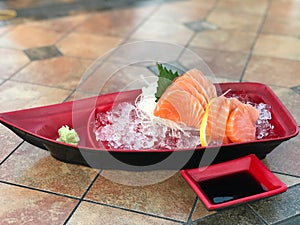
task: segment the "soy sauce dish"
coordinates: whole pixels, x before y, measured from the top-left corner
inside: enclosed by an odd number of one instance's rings
[[[210,210],[216,210],[234,206],[251,201],[272,196],[283,192],[287,190],[287,186],[276,177],[254,154],[252,154],[237,159],[205,167],[183,170],[182,169],[181,174],[197,195],[209,211]]]

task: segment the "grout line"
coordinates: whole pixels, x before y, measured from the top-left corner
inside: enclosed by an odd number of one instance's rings
[[[77,28],[83,24],[92,17],[96,14],[103,12],[109,11],[113,13],[113,11],[125,9],[137,8],[141,8],[146,6],[139,6],[129,5],[127,6],[113,8],[112,9],[110,5],[108,8],[103,9],[99,11],[92,11],[91,15],[80,23],[75,26],[70,30],[61,36],[55,43],[56,44],[58,43],[68,35],[76,30],[76,28]],[[106,33],[101,33],[100,35],[106,36],[111,37],[121,38],[124,40],[119,44],[121,44],[127,41],[128,36],[132,34],[135,29],[133,29],[133,31],[126,35],[125,38],[123,36],[104,34]],[[143,21],[147,19],[147,17],[143,19],[142,19],[140,24],[136,25],[139,26],[143,23]],[[153,9],[153,12],[150,12],[148,17],[154,13],[156,9],[157,8]],[[93,34],[88,32],[87,34]],[[94,34],[94,35],[98,35],[100,34]],[[68,15],[69,17],[72,15]]]
[[[71,29],[66,32],[65,32],[52,44],[56,46],[59,51],[60,51],[58,47],[57,46],[58,43],[60,42],[71,33],[75,31],[77,28],[83,24],[88,20],[95,14],[93,13],[92,13],[88,16],[86,16],[88,17],[76,25]],[[69,16],[65,16],[68,17],[72,17],[71,15],[67,15]],[[61,52],[64,57],[65,55]]]
[[[130,209],[112,205],[107,204],[91,200],[87,199],[84,199],[87,194],[98,178],[102,172],[102,170],[100,170],[82,196],[79,200],[79,201],[70,214],[66,220],[65,219],[64,225],[66,225],[68,222],[72,217],[82,202],[86,202],[95,204],[100,205],[111,208],[118,209],[131,212],[140,214],[166,220],[170,221],[175,222],[183,223],[183,221],[178,220],[166,217],[156,215],[143,212]]]
[[[192,41],[196,36],[199,32],[200,31],[194,31],[193,35],[192,35],[184,46],[184,49],[180,53],[177,59],[178,62],[187,48],[188,50],[188,45],[189,47]],[[204,21],[206,21],[209,16],[216,8],[220,0],[216,0],[214,4],[211,8],[207,14],[205,18],[201,19]],[[206,63],[204,60],[202,61]]]
[[[286,173],[278,171],[272,170],[270,170],[274,173],[278,173],[277,174],[293,177],[296,178],[300,178],[300,176]]]
[[[180,223],[184,223],[184,221],[174,219],[157,215],[144,212],[135,210],[122,207],[99,202],[92,200],[86,199],[82,201],[86,202],[91,203],[104,206],[111,208],[118,209],[122,210],[139,214],[156,218],[161,219],[162,219],[174,222]]]
[[[7,79],[4,81],[8,81],[8,80],[19,83],[23,83],[35,85],[45,87],[59,89],[67,91],[71,91],[74,89],[70,89],[62,87],[55,86],[49,85],[38,83],[26,81],[21,80],[23,81],[12,79]]]
[[[130,209],[118,206],[116,206],[99,202],[87,199],[84,199],[84,198],[90,189],[91,187],[95,182],[101,174],[103,171],[104,170],[100,170],[90,186],[86,191],[82,197],[80,202],[87,202],[104,206],[108,207],[122,210],[136,213],[144,215],[167,220],[175,222],[179,222],[181,223],[184,221],[176,220],[171,218],[159,216],[154,214],[147,213],[140,211]]]
[[[198,197],[196,195],[196,197],[193,204],[191,209],[190,214],[186,223],[189,224],[190,224],[194,221],[192,221],[192,217],[196,209],[196,206],[198,201]]]
[[[255,215],[265,223],[268,225],[272,225],[266,221],[257,211],[253,209],[249,203],[247,203],[247,205]],[[294,215],[294,216],[286,218],[285,218],[281,221],[275,222],[277,223],[274,223],[279,225],[280,222],[287,220],[295,216],[299,216],[298,215]],[[300,184],[296,184],[294,185],[289,187],[289,188],[293,187],[300,186]]]
[[[45,193],[58,196],[63,197],[69,198],[77,200],[81,200],[77,197],[73,196],[59,193],[50,191],[37,188],[23,185],[21,184],[12,183],[7,181],[0,180],[0,183],[6,184],[18,187],[27,189],[31,190]]]
[[[67,219],[65,220],[64,225],[68,223],[68,222],[72,217],[76,211],[77,209],[80,205],[83,200],[84,202],[84,198],[87,194],[91,188],[94,184],[95,182],[98,178],[99,177],[102,170],[100,170],[90,184],[81,197],[76,205],[73,209],[71,213],[69,215]]]
[[[66,102],[70,100],[68,99],[76,92],[76,88],[70,91],[70,92],[62,102]],[[75,98],[74,100],[76,100]]]
[[[102,58],[99,65],[96,63],[95,59],[90,59],[93,60],[94,60],[91,64],[86,70],[85,73],[89,72],[88,73],[88,75],[84,77],[82,77],[75,89],[71,90],[71,92],[64,100],[64,102],[74,94],[88,79],[91,75],[92,73],[88,71],[90,70],[96,67],[96,66],[99,67],[104,64],[107,60],[109,60],[111,54],[115,52],[108,51],[105,55],[101,56]],[[149,16],[141,20],[140,24],[137,25],[132,31],[128,33],[126,37],[124,37],[123,41],[117,46],[119,46],[125,43],[133,33],[137,29],[144,24],[146,20],[150,18],[151,16],[157,9],[160,5],[157,5],[149,14]],[[79,25],[78,25],[72,29],[68,34],[70,33],[78,27]],[[80,24],[80,25],[85,22],[87,19],[85,21]],[[57,44],[58,42],[54,43]],[[63,55],[65,56],[64,53]],[[92,18],[92,15],[91,16]]]
[[[20,141],[22,142],[18,144],[5,158],[0,162],[0,167],[14,152],[26,141],[22,140],[24,141]]]
[[[296,214],[291,216],[278,221],[271,225],[276,225],[287,224],[291,224],[290,221],[291,220],[293,220],[295,218],[299,218],[300,216],[300,214]]]
[[[149,18],[160,8],[164,2],[159,2],[161,3],[157,3],[153,10],[150,12],[148,16],[141,20],[141,22],[126,35],[123,40],[119,45],[119,46],[127,42],[135,31],[139,29],[142,25],[144,25]],[[66,97],[64,101],[65,101],[71,96],[75,93],[76,93],[77,89],[81,87],[90,76],[91,74],[84,77],[83,78],[79,83],[76,88],[72,90],[70,94]],[[98,65],[97,66],[98,67],[102,65],[110,58],[110,54],[114,52],[108,52],[107,54],[103,56],[103,58],[102,62]],[[188,46],[197,33],[198,32],[194,32],[194,33],[189,40],[185,46],[186,47]],[[220,0],[217,0],[214,5],[210,10],[210,11],[207,16],[214,10],[219,1]],[[90,67],[85,71],[87,71],[95,67],[96,65],[95,63],[92,63]],[[184,51],[184,49],[179,55],[178,59],[180,58]],[[74,27],[69,33],[76,28]],[[79,26],[78,24],[76,27]]]
[[[269,9],[270,9],[271,4],[271,0],[268,0],[267,8],[266,9],[264,14],[263,15],[262,20],[258,29],[256,33],[256,35],[251,46],[248,57],[247,56],[246,62],[242,71],[239,81],[242,82],[247,68],[252,57],[254,48],[258,39],[258,38],[261,33],[262,29],[267,17]]]
[[[263,217],[250,206],[248,202],[246,205],[246,207],[247,207],[251,210],[249,211],[253,211],[252,212],[259,220],[267,225],[270,225]]]
[[[120,45],[121,45],[127,42],[134,33],[135,32],[146,23],[146,21],[150,19],[156,11],[160,8],[163,3],[161,1],[160,3],[156,3],[156,5],[152,11],[150,12],[148,16],[142,19],[140,23],[135,26],[124,38]]]
[[[7,78],[6,80],[10,80],[11,79],[17,74],[30,64],[31,64],[32,61],[31,61],[27,55],[27,53],[26,55],[23,49],[22,51],[26,56],[29,60],[30,61],[21,67]]]

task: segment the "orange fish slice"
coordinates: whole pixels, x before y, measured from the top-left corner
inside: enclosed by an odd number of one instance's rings
[[[202,105],[197,98],[192,95],[188,92],[184,90],[180,89],[174,90],[166,90],[162,96],[157,103],[154,111],[154,115],[162,118],[171,120],[179,123],[182,122],[187,126],[192,127],[199,128],[202,117],[204,113],[204,110]]]
[[[206,146],[212,144],[221,144],[225,142],[227,142],[226,135],[226,126],[228,118],[229,112],[229,103],[225,97],[224,96],[220,96],[218,97],[213,99],[208,105],[206,109],[205,114],[201,123],[200,130],[200,142],[202,146]]]
[[[206,99],[208,103],[212,98],[218,97],[217,96],[216,89],[212,82],[205,76],[202,73],[202,72],[196,69],[192,69],[192,70],[187,71],[184,75],[192,79],[193,80],[192,84],[197,88],[198,92],[202,94]]]
[[[185,73],[179,77],[175,79],[171,85],[167,88],[161,97],[158,101],[154,110],[154,115],[158,117],[171,120],[177,122],[181,122],[190,127],[199,128],[204,112],[206,106],[211,96],[216,97],[216,91],[214,85],[199,71],[194,69]],[[210,91],[208,93],[206,89]]]
[[[255,140],[256,136],[255,137],[256,129],[256,122],[259,116],[259,113],[257,109],[255,109],[252,105],[240,103],[242,104],[237,104],[237,106],[230,114],[227,123],[226,130],[226,134],[228,138],[229,138],[231,142],[245,142]],[[235,103],[237,103],[236,100]]]
[[[198,100],[202,105],[205,110],[205,108],[208,102],[204,95],[198,91],[196,86],[194,84],[192,79],[187,76],[181,76],[177,78],[176,78],[172,84],[168,87],[168,91],[174,90],[177,89],[182,89],[188,92],[192,95],[198,99]]]

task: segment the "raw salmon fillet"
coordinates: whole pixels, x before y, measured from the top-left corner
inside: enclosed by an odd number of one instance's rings
[[[220,96],[216,98],[211,101],[208,112],[208,117],[206,131],[206,139],[208,143],[223,144],[221,143],[227,142],[226,135],[226,127],[229,114],[230,110],[230,106],[228,101],[227,100],[224,96]]]
[[[256,126],[256,122],[259,116],[259,111],[249,104],[245,104],[234,98],[227,98],[223,96],[217,97],[216,89],[212,82],[208,79],[197,69],[192,69],[175,79],[171,85],[167,88],[158,101],[154,110],[154,115],[158,117],[170,120],[178,123],[182,123],[187,126],[200,129],[200,140],[205,140],[203,145],[220,144],[225,144],[235,142],[245,142],[255,140]]]
[[[154,110],[154,115],[158,117],[182,123],[190,127],[199,128],[204,112],[206,106],[210,98],[217,97],[216,91],[215,87],[212,82],[205,77],[199,70],[193,69],[188,71],[174,80],[174,81],[165,91],[158,101]]]
[[[251,141],[256,139],[256,121],[258,120],[259,114],[258,110],[256,109],[252,106],[248,104],[245,104],[241,103],[236,107],[232,110],[229,116],[226,128],[226,134],[230,141],[233,142],[246,142]]]

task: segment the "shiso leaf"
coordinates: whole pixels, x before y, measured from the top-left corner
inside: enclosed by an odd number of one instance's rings
[[[179,76],[178,71],[177,71],[174,73],[170,68],[169,70],[161,64],[157,63],[156,63],[159,74],[158,75],[159,78],[157,84],[158,84],[157,89],[157,91],[155,95],[156,99],[156,103],[157,102],[167,88],[172,82],[175,78]]]

